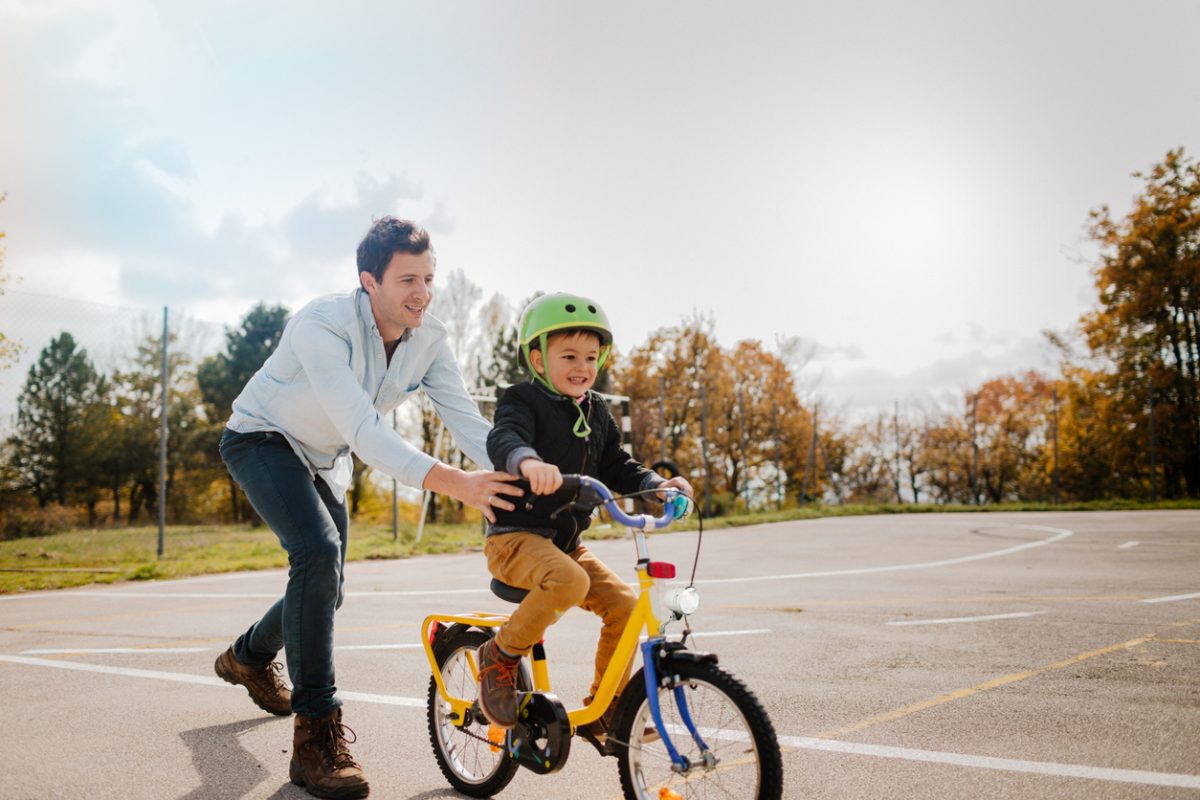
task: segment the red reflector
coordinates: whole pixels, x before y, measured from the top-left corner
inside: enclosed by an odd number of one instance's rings
[[[649,575],[655,578],[670,579],[675,577],[676,571],[674,564],[666,562],[651,562],[648,567],[648,571]]]

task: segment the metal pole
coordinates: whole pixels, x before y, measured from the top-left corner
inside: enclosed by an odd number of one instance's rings
[[[707,446],[707,396],[706,387],[702,384],[700,388],[701,394],[701,438],[702,458],[704,470],[704,517],[711,516],[710,490],[711,484],[710,469]]]
[[[1059,459],[1058,426],[1058,420],[1059,404],[1057,386],[1054,386],[1052,391],[1053,409],[1053,479],[1054,501],[1056,505],[1061,503],[1060,486]]]
[[[660,462],[666,461],[666,431],[665,420],[664,397],[664,377],[660,375],[658,379],[658,404],[659,416],[660,438]]]
[[[977,475],[976,477],[978,449],[976,438],[976,417],[978,393],[971,395],[970,429],[971,441],[970,486],[971,498],[971,504],[978,505]]]
[[[397,481],[393,476],[392,483],[392,520],[393,542],[398,541],[398,486]],[[398,409],[393,409],[392,418],[393,432],[398,428]]]
[[[1153,386],[1149,389],[1149,418],[1150,448],[1150,465],[1152,497],[1152,502],[1156,502],[1158,498],[1157,481],[1156,437],[1155,420],[1155,392]]]
[[[902,504],[904,501],[901,494],[901,451],[900,436],[898,422],[898,400],[894,402],[894,434],[896,450],[895,461],[896,468],[895,477],[895,487],[897,502]]]
[[[782,509],[783,501],[783,480],[780,462],[780,454],[779,439],[777,421],[777,407],[774,398],[772,398],[771,411],[772,438],[774,446],[774,463],[776,479],[776,491],[777,509]]]
[[[158,511],[158,532],[157,555],[160,559],[164,553],[166,496],[168,416],[168,392],[169,378],[168,355],[168,306],[163,307],[163,326],[161,356],[161,380],[160,433]]]
[[[741,490],[739,494],[749,511],[749,493],[747,468],[745,420],[744,399],[743,393],[738,391],[738,414],[741,469],[740,468]]]
[[[814,411],[810,441],[810,445],[807,456],[805,470],[804,484],[802,498],[802,503],[807,503],[810,497],[811,478],[814,470],[816,454],[817,440],[817,415]]]

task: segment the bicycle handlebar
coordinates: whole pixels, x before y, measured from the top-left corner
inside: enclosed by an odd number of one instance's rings
[[[612,493],[604,483],[590,476],[574,474],[563,474],[561,490],[574,492],[577,496],[586,490],[593,492],[601,505],[605,506],[614,520],[629,527],[643,530],[667,528],[677,516],[676,511],[677,503],[687,503],[686,498],[676,489],[671,488],[663,489],[665,496],[663,515],[658,517],[649,514],[639,515],[626,514],[620,507]]]

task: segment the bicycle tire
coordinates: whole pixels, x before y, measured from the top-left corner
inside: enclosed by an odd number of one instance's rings
[[[713,663],[674,662],[669,666],[670,684],[657,689],[664,724],[675,748],[694,765],[688,776],[674,772],[665,746],[655,735],[645,738],[645,731],[654,727],[647,697],[643,671],[639,670],[624,691],[614,728],[616,740],[609,743],[618,760],[622,789],[627,800],[658,800],[663,786],[690,800],[708,798],[737,798],[741,800],[780,800],[782,793],[782,760],[774,727],[758,699],[739,679]],[[699,748],[682,721],[673,691],[674,685],[682,686],[691,718],[718,761],[714,767],[706,768]]]
[[[439,768],[453,788],[464,795],[477,798],[491,797],[508,785],[519,766],[507,756],[504,744],[504,731],[500,730],[498,743],[493,730],[493,743],[488,744],[489,724],[479,715],[464,728],[457,727],[449,717],[450,705],[442,700],[435,679],[431,677],[428,693],[427,716],[430,739]],[[445,630],[434,643],[434,655],[448,690],[459,697],[472,697],[476,691],[473,674],[465,657],[468,652],[473,653],[490,638],[485,632],[456,625]]]

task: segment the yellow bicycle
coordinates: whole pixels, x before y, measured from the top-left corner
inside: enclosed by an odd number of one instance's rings
[[[428,724],[435,757],[446,779],[457,791],[472,797],[489,797],[504,789],[520,766],[544,775],[559,770],[568,758],[573,735],[580,734],[605,755],[617,757],[623,794],[629,800],[675,800],[710,797],[778,800],[782,793],[782,761],[773,725],[758,699],[740,680],[719,666],[716,653],[690,651],[683,642],[666,637],[667,626],[698,610],[699,596],[693,585],[662,588],[655,581],[675,577],[674,565],[650,560],[644,530],[666,528],[686,507],[688,499],[670,490],[663,516],[625,514],[604,484],[590,477],[565,475],[563,487],[586,507],[605,506],[613,519],[630,527],[636,547],[639,599],[592,703],[569,711],[552,692],[544,645],[539,642],[521,665],[518,677],[518,723],[509,731],[490,725],[479,707],[476,651],[509,617],[481,612],[430,614],[422,624],[422,637],[432,673],[428,694]],[[612,702],[622,675],[640,650],[643,664],[622,693],[611,730],[602,744],[581,727],[601,717]],[[503,599],[518,603],[526,591],[492,580],[492,590]]]

